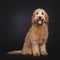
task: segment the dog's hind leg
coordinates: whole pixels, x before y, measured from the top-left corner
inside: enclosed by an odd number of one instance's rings
[[[31,41],[28,39],[26,41],[25,39],[24,45],[22,51],[23,53],[21,54],[27,55],[31,55],[32,53]]]

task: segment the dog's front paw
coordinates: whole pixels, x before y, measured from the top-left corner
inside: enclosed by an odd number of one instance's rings
[[[37,53],[33,53],[33,56],[40,56],[40,53],[36,52]]]
[[[49,54],[47,53],[49,52],[43,51],[42,50],[41,55],[45,56]]]

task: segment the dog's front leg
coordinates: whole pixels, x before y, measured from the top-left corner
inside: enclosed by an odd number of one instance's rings
[[[34,56],[40,56],[39,45],[37,40],[31,40],[32,46],[33,57]]]
[[[41,54],[44,55],[48,55],[48,53],[46,49],[46,44],[42,44],[40,47]]]

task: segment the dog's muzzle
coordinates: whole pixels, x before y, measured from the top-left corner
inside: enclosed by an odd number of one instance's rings
[[[37,24],[42,25],[43,23],[43,19],[39,18],[37,20]]]

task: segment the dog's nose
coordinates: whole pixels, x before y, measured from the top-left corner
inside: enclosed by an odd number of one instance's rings
[[[40,15],[39,18],[40,19],[41,19]]]

